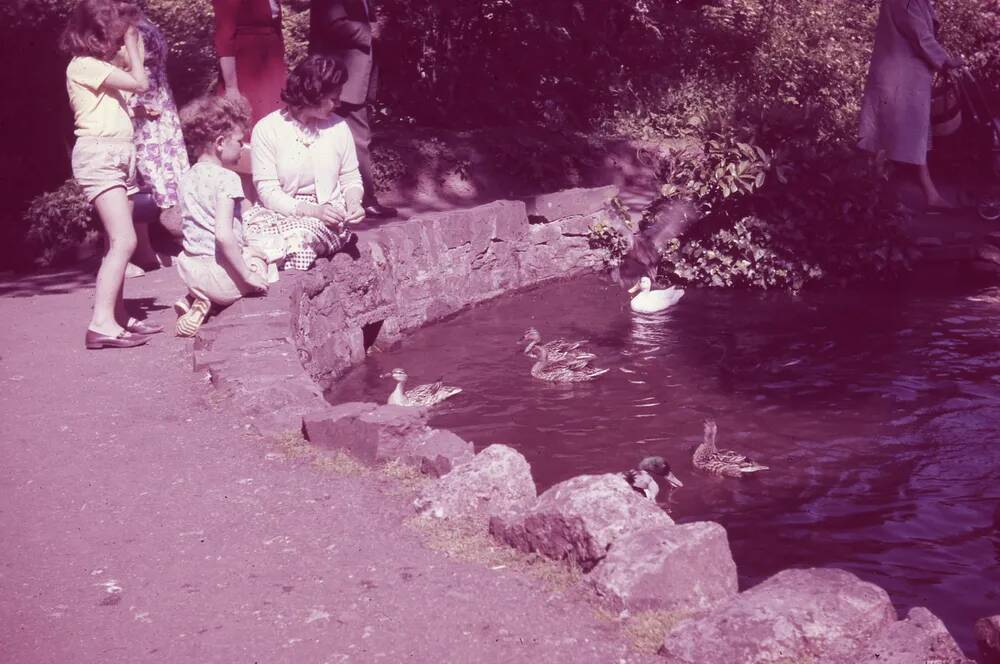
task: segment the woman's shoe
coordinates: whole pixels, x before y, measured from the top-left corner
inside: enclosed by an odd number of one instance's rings
[[[88,329],[85,338],[85,348],[91,350],[109,348],[128,348],[142,345],[148,342],[148,337],[142,334],[133,333],[126,329],[124,329],[116,336],[107,335]]]
[[[163,332],[163,326],[155,323],[150,323],[133,318],[130,317],[125,327],[127,331],[143,335],[150,335]]]

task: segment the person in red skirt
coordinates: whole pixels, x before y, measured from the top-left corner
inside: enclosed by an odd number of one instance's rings
[[[261,118],[283,107],[280,95],[285,83],[287,72],[281,26],[281,12],[278,0],[213,0],[215,19],[214,45],[219,62],[221,77],[217,93],[245,97],[252,107],[251,127]]]

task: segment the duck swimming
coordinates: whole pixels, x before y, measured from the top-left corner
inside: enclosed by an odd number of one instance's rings
[[[441,381],[430,384],[421,385],[406,391],[403,390],[408,377],[404,369],[397,368],[381,377],[386,377],[390,376],[397,381],[396,387],[387,400],[388,405],[415,406],[424,407],[434,405],[462,391],[460,387],[444,386]]]
[[[719,450],[716,446],[717,425],[714,420],[706,420],[704,426],[704,440],[695,450],[693,456],[693,465],[697,469],[729,477],[740,477],[744,474],[768,470],[768,466],[762,465],[739,453],[731,450]]]
[[[677,287],[671,287],[666,289],[652,290],[652,280],[647,276],[643,276],[628,292],[635,293],[639,291],[632,299],[630,305],[632,310],[639,313],[656,313],[668,309],[679,301],[686,291]]]
[[[659,485],[655,477],[663,477],[672,488],[683,488],[683,483],[673,474],[669,463],[659,456],[645,457],[639,464],[637,468],[626,471],[620,474],[635,491],[654,502],[659,492]]]
[[[536,346],[534,349],[536,360],[535,364],[531,367],[531,376],[544,381],[565,383],[572,382],[583,382],[593,380],[607,372],[607,368],[602,369],[589,366],[589,359],[579,359],[573,358],[556,361],[549,358],[548,352],[544,346]]]
[[[595,359],[596,355],[580,349],[585,341],[572,342],[562,339],[553,340],[543,344],[538,330],[533,327],[525,331],[520,343],[527,343],[524,349],[525,354],[531,355],[536,347],[542,347],[546,349],[548,359],[553,362],[560,362],[573,359],[587,361]]]

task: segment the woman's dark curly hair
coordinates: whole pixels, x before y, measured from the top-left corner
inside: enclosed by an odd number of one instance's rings
[[[226,136],[241,128],[245,135],[249,130],[252,109],[246,99],[241,97],[207,95],[196,99],[184,106],[180,112],[183,133],[191,159],[196,159],[202,154],[220,137]]]
[[[291,71],[281,95],[282,100],[292,109],[300,109],[318,105],[323,99],[332,95],[337,95],[347,79],[347,72],[344,66],[334,58],[319,53],[307,57]]]
[[[71,12],[66,26],[62,34],[60,44],[62,50],[70,56],[89,56],[105,61],[111,61],[124,43],[124,36],[128,27],[138,22],[140,14],[134,6],[124,5],[117,0],[80,0]]]

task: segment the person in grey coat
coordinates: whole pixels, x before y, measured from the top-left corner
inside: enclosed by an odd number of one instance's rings
[[[370,154],[371,130],[368,105],[374,101],[378,83],[378,68],[374,58],[375,38],[373,28],[376,24],[371,0],[312,0],[310,14],[309,51],[334,57],[344,65],[348,75],[343,87],[337,114],[344,118],[354,138],[359,166],[364,188],[363,206],[367,217],[395,217],[398,210],[379,203],[376,197]]]
[[[936,38],[934,9],[931,0],[882,0],[876,31],[874,48],[860,115],[860,148],[873,153],[884,152],[888,159],[898,163],[916,166],[927,205],[932,209],[953,207],[940,193],[931,178],[927,165],[927,153],[930,148],[930,114],[932,84],[934,73],[963,66],[962,60],[949,54]]]

